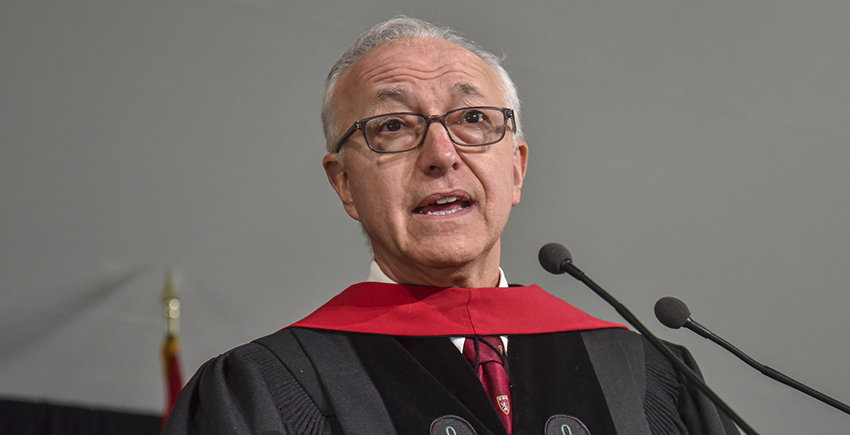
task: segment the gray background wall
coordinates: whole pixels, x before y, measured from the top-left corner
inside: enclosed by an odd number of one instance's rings
[[[507,67],[519,85],[530,147],[530,168],[522,198],[505,232],[503,266],[511,282],[536,283],[600,318],[619,321],[615,312],[570,278],[547,275],[536,263],[539,246],[556,240],[570,247],[578,265],[624,302],[657,333],[692,349],[711,385],[761,434],[844,433],[850,418],[766,378],[689,331],[669,331],[655,321],[651,310],[656,299],[671,294],[688,301],[695,318],[765,363],[846,402],[850,400],[847,309],[850,305],[850,170],[849,3],[840,0],[720,2],[628,1],[376,1],[368,2],[240,0],[147,2],[79,0],[2,2],[0,14],[0,396],[159,412],[164,398],[158,353],[162,333],[159,300],[165,270],[174,269],[183,301],[183,362],[187,376],[209,357],[298,320],[349,283],[365,278],[370,255],[356,223],[346,216],[322,172],[323,141],[318,116],[323,79],[331,64],[369,24],[402,13],[450,25],[495,53],[507,53]]]

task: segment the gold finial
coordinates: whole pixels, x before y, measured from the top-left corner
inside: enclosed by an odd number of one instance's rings
[[[165,334],[168,337],[177,337],[179,330],[180,301],[176,294],[175,290],[174,279],[170,271],[165,274],[165,280],[162,297]]]

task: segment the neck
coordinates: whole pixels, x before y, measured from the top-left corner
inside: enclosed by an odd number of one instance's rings
[[[461,266],[412,267],[408,264],[404,267],[395,267],[395,263],[383,261],[380,257],[376,256],[375,261],[382,274],[392,282],[401,284],[445,288],[454,287],[465,288],[500,287],[502,276],[498,262],[488,267],[473,267],[469,264]],[[386,281],[382,279],[378,281]]]
[[[500,279],[500,273],[497,266],[488,273],[472,273],[462,268],[445,267],[441,268],[430,268],[426,270],[410,270],[400,273],[388,268],[379,261],[377,262],[386,275],[396,283],[420,286],[425,286],[445,288],[453,287],[466,288],[497,287]]]

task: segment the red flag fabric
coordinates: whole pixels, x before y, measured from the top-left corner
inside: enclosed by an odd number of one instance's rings
[[[183,382],[181,368],[179,358],[180,343],[178,338],[172,336],[168,336],[163,343],[162,350],[163,371],[166,390],[166,406],[164,411],[162,423],[164,424],[175,404],[178,396],[183,386]]]

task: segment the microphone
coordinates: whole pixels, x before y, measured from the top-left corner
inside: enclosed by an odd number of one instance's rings
[[[663,297],[656,302],[654,309],[657,319],[664,325],[672,329],[678,329],[684,326],[705,338],[710,339],[713,333],[698,323],[692,320],[690,311],[685,303],[678,299],[673,297]]]
[[[758,362],[721,337],[712,332],[692,319],[690,311],[684,302],[676,298],[667,296],[658,300],[655,306],[655,314],[659,321],[666,326],[673,329],[678,329],[683,326],[712,341],[730,352],[743,361],[763,374],[771,378],[806,394],[845,413],[850,414],[850,406],[843,403],[805,385],[775,370]]]
[[[677,298],[667,296],[660,299],[656,302],[654,309],[655,315],[662,324],[672,329],[678,329],[685,325],[691,321],[691,314],[686,304]]]
[[[556,243],[547,243],[539,249],[538,259],[542,267],[547,271],[553,274],[562,274],[566,271],[561,269],[564,263],[572,263],[572,257],[567,248],[560,244]]]
[[[572,257],[566,247],[557,243],[548,243],[539,250],[538,259],[542,267],[549,272],[555,274],[567,273],[583,283],[612,306],[621,316],[637,330],[672,363],[674,367],[703,392],[712,402],[728,416],[748,435],[758,435],[755,431],[708,387],[703,380],[686,365],[665,345],[653,334],[623,305],[581,271],[578,267],[573,264]]]

